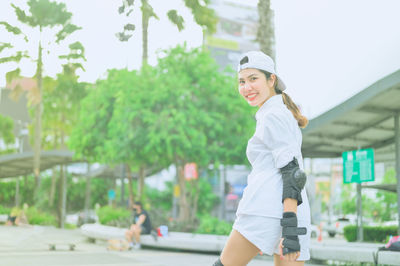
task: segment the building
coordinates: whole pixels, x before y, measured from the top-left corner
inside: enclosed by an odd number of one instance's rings
[[[204,42],[219,65],[223,68],[230,66],[235,70],[240,54],[252,50],[256,50],[260,48],[256,40],[258,25],[258,14],[257,7],[253,6],[249,6],[246,2],[240,3],[234,1],[222,0],[215,0],[211,1],[210,8],[214,9],[218,18],[217,30],[215,34],[207,36],[205,36]]]

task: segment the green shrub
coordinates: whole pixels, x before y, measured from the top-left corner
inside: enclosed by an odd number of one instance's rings
[[[353,225],[348,225],[343,228],[344,236],[348,242],[353,242],[357,240],[357,226]]]
[[[385,240],[386,242],[388,236],[393,235],[397,235],[397,226],[364,226],[363,229],[363,240],[366,242],[374,242],[385,243]],[[347,241],[352,242],[356,241],[357,239],[357,227],[354,225],[349,225],[345,227],[344,228],[344,235]]]
[[[215,217],[209,216],[210,215],[205,215],[201,217],[200,218],[200,223],[196,232],[196,233],[205,234],[225,235],[229,235],[232,229],[232,224],[225,221],[222,221]]]
[[[15,194],[16,184],[15,180],[7,181],[2,180],[1,182],[0,180],[0,202],[5,205],[8,206],[13,206],[15,203]]]
[[[26,211],[26,216],[29,222],[29,224],[36,225],[51,225],[56,226],[57,222],[56,217],[48,213],[40,211],[34,207],[29,207]]]
[[[66,223],[65,225],[65,229],[77,229],[77,226],[73,224]]]
[[[108,206],[103,206],[97,210],[97,213],[100,223],[105,225],[118,226],[126,227],[133,221],[129,221],[131,220],[131,212],[128,210],[119,208],[115,208]]]
[[[9,215],[11,211],[11,209],[9,208],[3,207],[1,204],[0,207],[0,214],[5,214]]]

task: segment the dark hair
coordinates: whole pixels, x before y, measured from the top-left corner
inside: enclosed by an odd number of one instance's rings
[[[138,206],[142,207],[142,205],[141,201],[136,201],[135,200],[134,205],[140,205]]]
[[[278,94],[282,94],[283,101],[287,107],[292,113],[295,119],[297,120],[299,127],[304,128],[306,127],[308,123],[308,119],[304,116],[302,115],[300,110],[297,105],[293,102],[289,95],[281,91],[277,88],[277,80],[275,80],[274,87],[276,93]],[[271,73],[268,72],[263,70],[258,70],[260,71],[266,76],[267,80],[271,78]]]

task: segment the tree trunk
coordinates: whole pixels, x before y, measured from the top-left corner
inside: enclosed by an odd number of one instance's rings
[[[57,210],[58,218],[58,224],[59,228],[63,228],[64,226],[64,212],[63,208],[64,204],[63,200],[64,198],[64,177],[65,179],[64,173],[64,169],[63,165],[60,165],[59,170],[59,175],[60,173],[59,180],[59,188],[58,207],[58,212]]]
[[[150,17],[148,13],[145,10],[145,8],[142,8],[142,47],[143,51],[142,58],[142,66],[147,65],[148,59],[148,26]],[[148,5],[147,0],[142,0],[142,7],[146,5]]]
[[[190,221],[193,223],[194,223],[196,216],[198,205],[199,193],[200,195],[199,186],[199,181],[200,180],[196,179],[191,182],[193,182],[194,190],[194,195],[191,195],[192,201],[191,207],[192,205]]]
[[[57,180],[56,176],[56,172],[55,168],[52,168],[52,175],[51,186],[49,198],[49,205],[52,206],[54,205],[54,199],[56,187],[56,180]]]
[[[49,197],[49,206],[54,206],[54,199],[56,188],[57,181],[56,170],[54,166],[52,169],[52,174],[51,187]],[[55,134],[54,139],[54,143],[53,143],[55,151],[57,149],[58,145],[58,139],[57,134]]]
[[[129,208],[131,207],[135,200],[133,189],[133,178],[131,169],[129,165],[127,165],[127,173],[129,188]]]
[[[15,200],[15,206],[17,206],[18,207],[20,203],[20,177],[18,177],[20,176],[16,177],[16,185]]]
[[[35,127],[34,150],[34,162],[33,171],[35,176],[34,199],[36,201],[37,196],[40,183],[40,163],[41,141],[41,130],[42,124],[41,120],[43,108],[42,97],[42,49],[41,42],[39,42],[38,60],[37,65],[37,70],[38,92],[38,98],[39,100],[36,106],[35,119]]]
[[[60,169],[61,173],[60,178],[61,176],[60,185],[60,197],[61,201],[60,208],[60,228],[64,228],[66,213],[67,184],[67,177],[65,173],[65,169],[66,169],[64,165],[61,165]],[[65,146],[64,140],[65,138],[64,132],[61,129],[61,134],[60,139],[61,143],[60,144],[61,148],[64,148]],[[61,118],[61,122],[65,124],[65,119],[63,115]]]
[[[125,198],[125,176],[126,172],[125,168],[125,164],[121,164],[121,194],[120,205],[124,208],[126,207]]]
[[[87,168],[86,185],[85,197],[84,210],[85,211],[84,222],[86,223],[88,222],[90,205],[91,195],[91,183],[90,170],[90,166],[89,162]]]
[[[117,190],[117,177],[114,176],[112,180],[112,191],[113,189],[115,193]],[[109,206],[115,207],[116,205],[117,200],[116,197],[114,199],[109,201]]]
[[[144,182],[145,174],[144,172],[145,168],[144,166],[140,166],[139,171],[139,176],[138,193],[138,198],[141,202],[143,200],[144,190]]]
[[[259,0],[258,5],[259,22],[259,26],[257,34],[257,40],[260,45],[260,50],[268,55],[275,60],[275,43],[274,24],[273,22],[274,18],[274,14],[270,7],[270,0]]]
[[[182,222],[189,222],[189,207],[187,199],[186,186],[186,182],[183,169],[184,164],[177,164],[177,169],[178,181],[180,189],[179,206],[179,220]]]

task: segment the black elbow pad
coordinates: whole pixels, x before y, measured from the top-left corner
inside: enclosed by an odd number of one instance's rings
[[[280,169],[281,175],[282,173],[283,187],[282,202],[287,198],[296,199],[299,206],[302,202],[301,191],[304,188],[307,178],[306,174],[300,169],[296,157],[291,162],[284,167]]]

